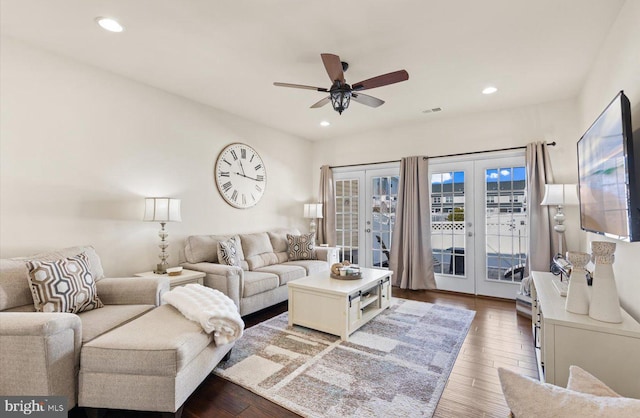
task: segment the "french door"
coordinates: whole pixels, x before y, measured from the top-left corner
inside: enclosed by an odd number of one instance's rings
[[[349,170],[335,169],[334,174],[336,209],[336,233],[337,245],[341,251],[341,259],[364,267],[379,268],[388,268],[390,251],[392,244],[392,233],[395,222],[399,176],[399,164],[391,164],[372,168]]]
[[[440,162],[430,162],[432,246],[438,289],[507,298],[514,298],[523,275],[527,254],[528,218],[526,208],[526,181],[523,155],[490,157],[484,154],[482,159]]]

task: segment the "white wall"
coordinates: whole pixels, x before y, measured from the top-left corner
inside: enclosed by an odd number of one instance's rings
[[[433,156],[475,151],[522,146],[533,141],[556,141],[557,146],[549,148],[556,183],[577,183],[577,170],[576,143],[579,137],[577,126],[578,111],[576,100],[568,100],[500,111],[475,113],[457,117],[435,119],[421,123],[400,126],[314,144],[314,185],[319,183],[319,167],[323,164],[336,165],[366,163],[398,159],[412,155],[424,155]],[[569,249],[579,248],[579,216],[577,207],[568,207],[566,211],[567,239]]]
[[[0,72],[0,252],[2,257],[26,255],[39,251],[80,244],[93,244],[101,256],[107,273],[112,276],[150,270],[157,262],[159,224],[141,222],[145,196],[168,196],[182,199],[182,223],[168,223],[171,265],[177,264],[184,237],[193,234],[251,232],[282,226],[295,226],[305,230],[308,224],[302,217],[302,205],[314,194],[309,174],[311,143],[226,113],[26,45],[4,36],[1,41]],[[254,147],[263,157],[267,171],[267,189],[262,201],[251,210],[233,209],[223,201],[216,188],[213,173],[215,159],[223,147],[231,142],[244,142]]]
[[[580,97],[580,128],[582,132],[586,131],[592,123],[620,90],[624,90],[631,103],[633,131],[640,129],[640,24],[640,2],[635,0],[627,0],[601,49],[588,77]],[[622,306],[636,319],[640,321],[640,242],[632,243],[610,240],[617,243],[614,272]],[[609,240],[599,235],[588,233],[583,238],[583,250],[589,251],[591,240]]]

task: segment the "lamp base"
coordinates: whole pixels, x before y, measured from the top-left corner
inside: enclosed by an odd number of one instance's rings
[[[155,274],[167,274],[167,271],[168,263],[161,263],[157,264],[156,269],[152,272]]]

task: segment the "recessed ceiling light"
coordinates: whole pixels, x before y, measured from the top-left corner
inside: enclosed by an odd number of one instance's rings
[[[326,127],[330,126],[330,122],[326,121],[321,121],[320,124],[322,127]]]
[[[124,29],[122,25],[120,23],[113,19],[104,17],[97,17],[95,20],[99,26],[108,31],[118,33],[123,31]]]
[[[497,92],[497,88],[493,86],[491,86],[484,88],[482,91],[483,94],[487,95],[492,94],[496,92]]]

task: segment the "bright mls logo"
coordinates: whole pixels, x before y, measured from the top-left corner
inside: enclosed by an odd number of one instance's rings
[[[12,396],[8,397],[0,397],[0,418],[9,417],[23,417],[25,416],[47,418],[62,418],[67,416],[66,405],[67,401],[66,397],[60,396],[52,396],[48,397],[40,396]]]

